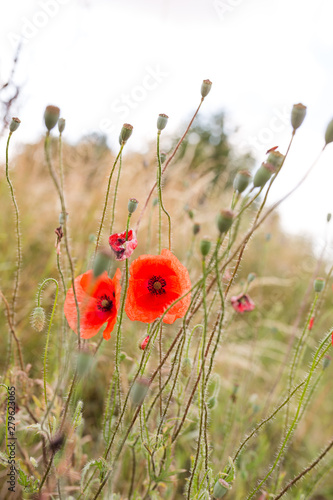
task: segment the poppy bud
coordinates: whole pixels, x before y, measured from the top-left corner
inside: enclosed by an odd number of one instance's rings
[[[153,199],[153,203],[152,204],[154,208],[157,204],[158,206],[159,200],[157,197]]]
[[[325,354],[323,361],[323,369],[325,370],[330,364],[331,360],[330,356],[326,355]]]
[[[216,398],[217,397],[213,396],[209,398],[207,402],[207,405],[209,409],[213,409],[216,405]]]
[[[325,284],[325,280],[322,278],[316,278],[314,282],[314,289],[316,293],[320,293],[324,288]]]
[[[294,131],[299,128],[302,124],[305,118],[307,109],[303,104],[299,103],[294,105],[293,106],[291,114],[291,123]]]
[[[159,114],[157,121],[157,128],[160,132],[161,131],[166,127],[168,120],[169,117],[165,114]]]
[[[277,170],[282,166],[285,156],[278,151],[272,151],[269,155],[267,159],[267,163],[273,166]]]
[[[221,498],[229,491],[230,487],[229,483],[228,483],[224,480],[220,478],[220,479],[217,480],[214,486],[213,495],[216,499],[220,499]]]
[[[128,204],[128,212],[131,214],[133,214],[135,211],[139,203],[137,199],[133,198],[130,198]]]
[[[62,211],[59,215],[59,223],[60,225],[64,225],[65,221],[65,218],[67,222],[68,214],[69,213],[64,214]]]
[[[192,369],[192,363],[190,359],[191,358],[185,357],[182,363],[181,370],[182,375],[187,378],[188,377],[190,376]]]
[[[200,250],[203,257],[206,257],[208,254],[210,250],[211,246],[211,242],[208,240],[201,240],[200,245]]]
[[[248,283],[250,283],[255,280],[256,276],[256,274],[254,273],[249,273],[248,277],[247,278]]]
[[[262,164],[257,171],[254,177],[253,182],[254,187],[264,187],[267,182],[271,177],[274,172],[275,174],[275,169],[273,165],[268,163],[262,163]]]
[[[162,165],[165,161],[167,156],[167,153],[163,151],[161,152],[160,153],[160,159]]]
[[[242,170],[237,173],[234,180],[233,184],[234,190],[238,192],[238,193],[242,193],[248,186],[250,182],[251,178],[251,173],[247,170]]]
[[[44,114],[44,119],[46,127],[49,131],[54,128],[58,121],[60,113],[60,109],[59,108],[55,106],[50,105],[46,107]]]
[[[66,122],[67,121],[63,118],[59,118],[58,123],[58,128],[60,135],[64,131]]]
[[[325,139],[326,145],[332,142],[333,142],[333,119],[328,123],[325,134]]]
[[[193,226],[193,234],[196,235],[200,232],[200,225],[197,223],[196,222]]]
[[[133,127],[132,125],[125,123],[122,128],[120,134],[120,139],[121,143],[126,143],[127,141],[130,137],[132,135]]]
[[[148,334],[143,340],[143,341],[139,343],[139,347],[141,350],[145,350],[145,348],[146,348],[149,341],[150,337]]]
[[[101,275],[104,271],[108,271],[110,264],[111,257],[110,252],[105,248],[99,251],[96,256],[94,261],[93,270],[93,274],[94,278],[96,278]]]
[[[39,306],[34,309],[34,310],[32,314],[31,322],[34,329],[40,332],[43,330],[45,323],[45,312],[43,308]]]
[[[217,224],[218,230],[220,231],[220,235],[228,231],[232,225],[235,214],[232,210],[227,209],[223,210],[222,210],[218,216],[217,220]]]
[[[13,117],[9,127],[10,131],[10,133],[12,133],[17,130],[21,122],[18,118],[14,117]]]
[[[328,213],[327,216],[327,222],[330,222],[331,218],[331,213]]]
[[[147,394],[150,385],[149,380],[144,378],[141,378],[136,380],[131,390],[131,397],[132,401],[135,406],[141,406]]]
[[[203,80],[203,82],[201,86],[201,94],[204,99],[209,93],[211,89],[212,83],[209,79],[205,79],[207,80]]]

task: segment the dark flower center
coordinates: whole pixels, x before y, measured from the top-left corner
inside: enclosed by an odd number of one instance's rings
[[[149,279],[148,284],[148,291],[154,295],[161,295],[166,293],[165,286],[166,288],[166,281],[160,276],[153,276]]]
[[[111,311],[112,307],[113,307],[113,303],[110,297],[105,294],[100,297],[99,298],[97,302],[97,308],[102,311],[105,312]]]

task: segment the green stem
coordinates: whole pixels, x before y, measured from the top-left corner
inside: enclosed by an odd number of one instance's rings
[[[163,203],[162,196],[162,169],[160,155],[160,131],[158,131],[157,136],[157,157],[158,161],[157,180],[158,191],[159,201],[159,253],[161,253],[161,211],[162,209],[168,219],[169,227],[168,233],[169,237],[169,249],[171,252],[171,218],[169,214],[166,210]]]
[[[8,138],[6,148],[6,177],[10,190],[15,213],[15,224],[17,244],[17,262],[14,287],[12,299],[12,311],[11,318],[14,328],[15,326],[15,307],[17,296],[19,284],[21,266],[22,262],[22,251],[20,231],[19,216],[19,212],[18,207],[15,196],[13,186],[10,179],[9,174],[9,147],[10,139],[12,134],[10,131]]]
[[[115,217],[115,209],[117,198],[118,187],[120,179],[122,164],[122,151],[119,157],[119,166],[117,178],[115,188],[113,200],[112,213],[111,223],[110,228],[110,234],[111,236],[113,232],[113,228]]]
[[[112,177],[119,158],[121,156],[125,143],[122,143],[121,147],[115,160],[109,176],[107,189],[105,199],[102,216],[96,242],[95,253],[94,251],[94,256],[96,256],[99,244],[101,234],[104,222],[108,201],[111,183]]]

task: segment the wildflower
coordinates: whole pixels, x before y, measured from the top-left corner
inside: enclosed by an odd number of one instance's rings
[[[315,319],[313,315],[310,319],[308,326],[308,330],[312,330],[314,322],[314,318]]]
[[[242,294],[244,293],[240,294],[241,295],[231,297],[231,304],[232,306],[237,312],[242,313],[246,311],[250,311],[254,310],[255,306],[254,302],[252,300],[249,296],[248,294]]]
[[[139,347],[141,350],[145,350],[145,348],[146,348],[150,338],[149,334],[148,337],[147,335],[139,345]]]
[[[109,242],[111,249],[114,253],[116,260],[121,261],[125,260],[130,257],[133,252],[137,246],[137,241],[135,232],[133,230],[129,230],[127,236],[127,241],[126,238],[126,230],[122,233],[115,233],[109,237]]]
[[[162,316],[166,309],[176,300],[190,290],[191,284],[188,271],[169,250],[163,249],[161,255],[142,255],[131,264],[130,269],[130,276],[125,309],[128,317],[133,321],[140,321],[146,323],[150,323]],[[163,318],[163,322],[170,324],[174,323],[175,320],[184,316],[190,304],[190,293],[171,308]]]
[[[120,279],[121,273],[118,268],[113,279],[109,278],[106,271],[94,280],[92,269],[78,276],[74,281],[76,294],[80,312],[80,336],[85,339],[90,338],[98,333],[103,324],[108,322],[103,334],[104,339],[109,341],[111,332],[115,326],[120,300]],[[77,313],[73,290],[71,286],[67,293],[64,308],[65,315],[70,327],[77,333]]]

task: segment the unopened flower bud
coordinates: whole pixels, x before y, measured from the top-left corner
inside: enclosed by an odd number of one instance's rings
[[[146,350],[144,349],[146,348],[149,341],[150,337],[148,334],[139,344],[139,348],[142,350]]]
[[[238,193],[242,193],[248,186],[250,182],[251,178],[251,173],[247,170],[242,170],[237,173],[234,180],[233,185],[234,190],[238,192]]]
[[[167,153],[163,151],[161,152],[160,153],[160,159],[162,165],[165,161],[167,156]]]
[[[110,267],[111,255],[107,248],[102,248],[97,254],[94,261],[93,270],[93,275],[95,279],[100,276],[103,272],[108,271],[109,267]]]
[[[193,234],[196,235],[200,232],[200,225],[197,223],[196,222],[193,226]]]
[[[157,197],[153,199],[153,204],[152,202],[153,207],[157,206],[159,202],[159,200]]]
[[[150,385],[149,380],[144,378],[141,378],[136,380],[131,390],[131,395],[132,403],[136,406],[141,406],[147,394]]]
[[[235,215],[235,214],[232,210],[226,209],[221,211],[217,218],[217,226],[220,233],[221,234],[227,232],[230,228],[233,222]]]
[[[43,308],[39,306],[34,309],[34,310],[32,314],[31,322],[33,327],[36,331],[41,332],[43,329],[45,325],[45,312]]]
[[[320,293],[324,288],[325,284],[325,280],[322,278],[316,278],[314,282],[314,289],[316,293]]]
[[[133,214],[137,208],[138,204],[139,203],[137,199],[134,198],[130,198],[128,204],[128,212],[131,214]]]
[[[132,135],[133,127],[132,125],[125,123],[122,128],[120,134],[120,139],[121,143],[126,143],[127,141],[130,137]]]
[[[182,375],[187,378],[188,377],[190,376],[192,369],[192,363],[190,358],[186,357],[183,361],[182,363],[181,370]]]
[[[330,222],[331,218],[331,213],[328,213],[327,216],[327,222]]]
[[[19,118],[13,117],[12,119],[9,127],[10,133],[12,133],[16,131],[20,125],[21,121],[20,122]]]
[[[333,142],[333,118],[328,124],[326,129],[325,136],[325,141],[326,145],[332,142]]]
[[[211,89],[212,83],[209,79],[205,79],[207,80],[203,80],[203,82],[201,86],[201,94],[204,99],[209,93]]]
[[[291,114],[291,123],[294,131],[299,128],[302,124],[305,118],[307,109],[303,104],[299,103],[293,106]]]
[[[324,371],[330,364],[331,362],[331,357],[327,355],[325,355],[323,359],[323,367]]]
[[[211,242],[209,240],[203,239],[205,240],[201,240],[200,245],[200,250],[203,257],[206,257],[208,254],[210,250],[211,246]]]
[[[262,163],[262,164],[257,171],[254,177],[253,182],[254,187],[264,187],[267,182],[275,172],[275,168],[272,164],[266,163]]]
[[[256,274],[254,273],[249,273],[248,277],[247,278],[248,283],[250,283],[255,280],[256,276]]]
[[[46,127],[49,131],[54,128],[58,121],[60,113],[60,109],[59,108],[55,106],[50,105],[46,107],[44,114],[44,119]]]
[[[161,131],[166,127],[168,120],[169,117],[165,114],[159,114],[157,121],[157,128],[160,132]]]
[[[222,480],[221,478],[217,480],[214,486],[213,495],[216,499],[220,499],[221,498],[229,491],[230,487],[229,483],[227,483],[223,478]]]
[[[59,118],[58,123],[58,128],[60,135],[64,131],[66,123],[66,120],[63,118]]]
[[[277,170],[282,166],[285,156],[278,151],[272,151],[268,156],[266,163],[267,163],[273,166]]]
[[[207,402],[207,405],[209,409],[213,409],[216,405],[216,398],[217,397],[213,396],[209,398]]]

